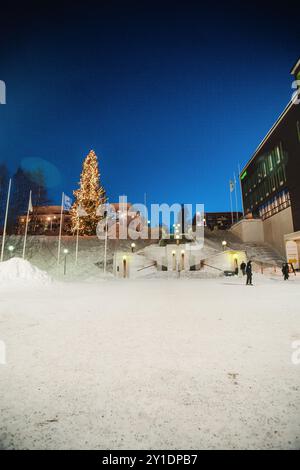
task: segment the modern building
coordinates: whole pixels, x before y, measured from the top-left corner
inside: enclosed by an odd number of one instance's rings
[[[240,175],[243,199],[244,211],[246,219],[235,225],[232,230],[243,238],[255,238],[255,233],[260,241],[270,244],[282,255],[286,254],[285,240],[288,235],[288,241],[295,241],[298,247],[298,261],[295,257],[293,261],[299,263],[300,249],[300,106],[297,99],[292,99],[259,145],[250,160],[243,169]],[[298,82],[298,89],[300,93],[300,58],[290,72]]]

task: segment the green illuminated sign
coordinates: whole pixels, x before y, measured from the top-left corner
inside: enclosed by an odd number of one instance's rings
[[[247,171],[245,171],[241,176],[241,180],[243,180],[247,175]]]

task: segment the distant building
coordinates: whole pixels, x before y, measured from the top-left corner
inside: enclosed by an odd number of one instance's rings
[[[28,234],[35,235],[57,235],[59,231],[61,212],[61,206],[53,205],[47,206],[34,206],[33,211],[30,215],[29,219],[28,230]],[[71,217],[68,211],[63,210],[63,220],[62,233],[66,234],[70,231],[71,223]],[[26,214],[21,214],[23,215],[18,216],[17,233],[21,235],[25,233],[26,219]]]
[[[270,244],[282,254],[285,254],[285,236],[290,233],[289,240],[295,241],[298,245],[298,258],[300,250],[300,106],[292,99],[258,147],[250,160],[241,172],[240,177],[245,215],[249,218],[261,219],[261,229],[256,222],[256,230],[253,223],[248,223],[248,227],[252,229],[253,235],[258,232],[260,240]],[[300,58],[291,71],[296,80],[300,80]],[[243,232],[244,236],[249,236],[249,231],[245,230],[240,222],[240,227],[233,227],[238,235]]]
[[[61,206],[34,206],[29,218],[28,234],[33,235],[58,235],[59,231],[61,214]],[[115,210],[115,216],[113,220],[115,225],[116,238],[119,237],[121,218],[124,213],[126,216],[126,220],[127,226],[135,219],[140,216],[139,212],[134,210],[133,205],[129,203],[123,204],[121,208],[119,203],[111,203]],[[71,216],[68,210],[63,210],[62,235],[71,235]],[[17,232],[20,236],[25,233],[26,221],[26,214],[18,215]],[[143,218],[141,224],[137,224],[137,231],[142,231]]]
[[[232,225],[232,217],[234,223],[243,216],[242,212],[237,212],[239,213],[233,212],[234,213],[228,212],[206,212],[204,215],[204,220],[201,222],[205,223],[203,224],[212,230],[218,229],[223,230],[229,229]],[[193,221],[193,228],[196,224],[196,216],[194,216]]]

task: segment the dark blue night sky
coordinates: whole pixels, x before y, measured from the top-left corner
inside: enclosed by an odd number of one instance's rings
[[[239,163],[243,166],[290,99],[292,78],[289,72],[299,55],[300,35],[296,10],[287,1],[278,11],[275,3],[262,7],[262,2],[210,2],[206,5],[192,1],[172,2],[164,1],[116,2],[112,0],[103,2],[54,2],[24,3],[20,8],[16,4],[1,11],[0,79],[7,83],[7,105],[0,105],[0,160],[8,163],[12,171],[20,164],[28,165],[40,158],[45,164],[53,202],[59,202],[62,189],[69,194],[77,187],[83,158],[92,147],[99,157],[102,181],[112,202],[120,194],[127,194],[130,202],[143,202],[143,194],[147,192],[148,202],[167,202],[204,203],[207,210],[229,210],[228,182]]]

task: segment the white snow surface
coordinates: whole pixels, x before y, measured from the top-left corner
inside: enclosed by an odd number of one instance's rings
[[[292,362],[293,342],[300,340],[300,276],[293,276],[285,283],[280,276],[267,277],[254,273],[254,287],[245,286],[245,278],[192,279],[94,280],[90,282],[54,282],[48,285],[23,289],[0,284],[0,339],[6,347],[6,364],[0,364],[0,446],[4,449],[240,449],[300,449],[300,366]]]
[[[15,257],[1,263],[0,264],[0,282],[2,285],[7,284],[10,286],[14,283],[20,283],[24,282],[28,283],[48,284],[51,280],[50,276],[46,272],[39,269],[28,261],[17,257]]]

